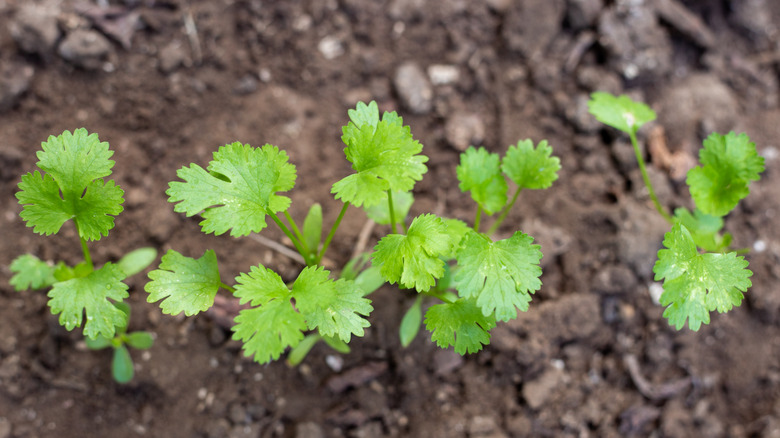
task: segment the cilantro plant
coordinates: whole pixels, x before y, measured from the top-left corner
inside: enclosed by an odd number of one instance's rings
[[[749,195],[749,183],[759,180],[765,162],[758,154],[755,145],[745,133],[712,134],[705,140],[699,154],[700,165],[688,171],[686,180],[695,208],[692,212],[684,207],[676,208],[671,215],[659,201],[648,176],[644,159],[639,147],[636,134],[642,125],[655,119],[656,113],[643,103],[633,101],[626,95],[618,97],[602,92],[592,93],[588,110],[600,121],[629,135],[643,179],[656,209],[671,224],[671,230],[664,235],[663,245],[653,269],[656,281],[663,280],[663,292],[659,301],[666,307],[663,315],[679,330],[687,323],[691,330],[697,331],[702,323],[709,324],[711,311],[725,312],[742,303],[743,295],[751,285],[748,263],[739,253],[744,251],[730,249],[731,234],[720,234],[724,224],[723,217],[733,211],[739,201]]]
[[[540,248],[529,235],[518,231],[503,239],[492,238],[523,190],[550,187],[561,165],[545,140],[535,146],[529,139],[510,147],[504,157],[473,146],[463,153],[457,171],[460,187],[477,202],[473,224],[426,213],[407,221],[416,182],[426,173],[428,157],[421,154],[423,147],[395,112],[380,114],[375,101],[349,111],[350,122],[343,128],[344,153],[354,172],[333,184],[332,193],[342,207],[329,232],[323,233],[322,206],[314,204],[300,226],[290,213],[291,199],[281,194],[294,188],[296,169],[285,152],[269,143],[259,148],[237,142],[219,147],[206,169],[194,163],[176,172],[181,181],[170,182],[167,193],[177,212],[199,217],[202,232],[240,237],[261,231],[273,222],[290,240],[307,265],[292,279],[285,279],[265,265],[254,266],[228,284],[220,276],[215,251],[209,250],[196,259],[171,250],[162,257],[160,268],[151,272],[146,287],[149,302],[159,302],[163,313],[193,315],[211,307],[220,288],[250,305],[236,316],[233,338],[243,342],[244,353],[262,364],[277,359],[289,347],[288,363],[297,364],[320,339],[339,352],[348,352],[352,336],[363,336],[373,307],[369,295],[387,281],[417,295],[400,324],[401,343],[408,346],[423,324],[431,333],[431,339],[443,348],[453,347],[460,354],[477,352],[490,341],[490,331],[498,322],[516,318],[518,310],[527,311],[532,294],[541,287]],[[371,252],[360,255],[335,275],[320,264],[350,206],[362,209],[377,223],[389,225],[390,233],[381,238]],[[482,230],[485,216],[498,215],[486,232]],[[423,300],[433,301],[423,318]],[[516,190],[509,198],[510,181]]]
[[[105,181],[115,163],[111,158],[113,154],[107,142],[101,142],[96,134],[90,134],[82,128],[72,132],[66,131],[58,136],[50,136],[37,154],[39,170],[23,175],[16,196],[23,209],[19,216],[38,234],[49,235],[58,233],[66,222],[71,221],[76,231],[84,257],[83,261],[71,266],[62,261],[44,261],[32,254],[21,255],[11,263],[10,269],[14,274],[9,282],[17,291],[48,288],[49,306],[53,314],[59,315],[59,323],[69,330],[83,326],[83,334],[90,340],[115,338],[118,329],[127,327],[128,313],[122,310],[122,301],[128,297],[128,287],[122,280],[141,271],[153,262],[157,252],[151,248],[141,248],[127,254],[116,263],[108,262],[99,267],[95,266],[91,257],[88,242],[102,239],[114,226],[114,217],[123,211],[123,191],[113,180]]]
[[[154,339],[150,333],[143,331],[138,331],[127,333],[127,326],[116,326],[116,333],[114,337],[110,338],[100,335],[95,339],[85,338],[87,347],[93,350],[98,350],[110,347],[113,349],[112,370],[112,375],[115,380],[120,383],[127,383],[132,380],[134,373],[134,365],[128,347],[139,349],[149,349],[153,344]],[[113,304],[129,318],[130,312],[130,308],[126,303],[120,302]]]

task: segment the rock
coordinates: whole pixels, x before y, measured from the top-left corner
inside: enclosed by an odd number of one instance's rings
[[[464,151],[471,145],[479,145],[484,141],[485,135],[485,126],[483,121],[477,114],[461,112],[456,112],[446,120],[445,129],[445,137],[449,145],[460,152]]]
[[[777,27],[769,7],[769,1],[765,0],[742,0],[730,2],[730,7],[732,11],[732,17],[735,23],[747,31],[750,36],[757,39],[768,39],[777,33]]]
[[[592,282],[592,289],[596,292],[610,294],[621,294],[633,291],[637,284],[637,280],[632,271],[627,267],[623,265],[609,265],[597,273]]]
[[[457,82],[460,76],[459,68],[455,65],[434,64],[428,67],[428,75],[432,84],[437,85],[449,85]]]
[[[644,279],[653,278],[652,269],[657,258],[657,253],[661,246],[664,233],[669,230],[669,225],[652,207],[642,205],[632,202],[627,202],[624,207],[624,216],[619,233],[619,245],[618,250],[621,260],[629,266],[635,272]]]
[[[647,78],[657,78],[670,72],[672,68],[672,47],[670,39],[666,31],[662,28],[654,11],[647,2],[625,2],[629,4],[621,4],[615,5],[602,13],[598,23],[599,43],[605,47],[610,55],[610,62],[617,71],[621,72],[626,79]]]
[[[732,90],[713,74],[695,74],[665,89],[659,100],[658,106],[659,124],[664,127],[669,148],[672,152],[680,150],[688,152],[691,156],[698,156],[698,150],[701,146],[701,140],[712,132],[718,132],[725,133],[734,128],[736,119],[733,114],[741,108]]]
[[[598,131],[603,126],[589,111],[588,106],[589,96],[583,93],[579,93],[564,110],[567,120],[577,128],[578,132],[591,133]]]
[[[230,431],[227,436],[229,438],[255,438],[261,436],[261,432],[262,428],[260,423],[253,423],[246,425],[237,425],[233,427]]]
[[[468,431],[471,436],[476,436],[494,433],[499,429],[495,418],[488,416],[478,415],[473,417],[469,420],[468,427]]]
[[[546,0],[548,1],[516,2],[506,11],[502,36],[510,49],[518,51],[527,59],[534,59],[541,56],[553,39],[560,31],[566,9],[563,0]]]
[[[60,45],[58,52],[63,58],[77,66],[85,69],[92,70],[101,68],[108,58],[112,50],[111,44],[106,37],[95,31],[83,29],[77,29],[67,35]]]
[[[577,293],[563,296],[557,299],[540,303],[537,308],[540,320],[545,321],[546,329],[543,335],[547,338],[557,342],[564,343],[580,339],[588,339],[598,330],[601,324],[600,307],[600,299],[598,295],[587,293]]]
[[[612,72],[600,67],[592,66],[581,66],[577,72],[577,82],[588,91],[605,91],[616,95],[621,94],[623,90],[622,81],[619,77]]]
[[[305,422],[299,423],[296,427],[295,438],[324,438],[325,434],[321,426],[315,423],[311,422]]]
[[[345,50],[342,42],[337,37],[333,36],[325,36],[318,44],[318,49],[323,56],[327,60],[332,60],[344,54]]]
[[[52,53],[55,45],[60,36],[60,32],[57,21],[58,7],[52,7],[25,2],[20,8],[15,18],[10,24],[10,31],[13,38],[22,50],[27,53],[36,54],[46,58]]]
[[[417,114],[425,114],[431,111],[433,98],[433,90],[425,73],[420,66],[414,63],[409,62],[401,65],[396,71],[394,78],[394,85],[403,106]]]
[[[258,87],[258,80],[254,76],[250,75],[244,75],[233,88],[233,92],[238,95],[245,95],[250,94],[256,91]]]
[[[14,107],[18,102],[21,97],[27,90],[34,75],[34,69],[29,65],[11,62],[4,65],[0,66],[0,112],[8,110]]]
[[[564,382],[565,376],[564,372],[557,368],[549,367],[542,375],[535,379],[524,383],[522,390],[522,395],[529,407],[533,409],[539,409],[550,399],[555,390]]]
[[[180,41],[176,40],[167,44],[159,53],[159,69],[164,73],[170,73],[182,66],[188,66],[190,62],[189,57],[183,45]]]
[[[540,264],[543,269],[569,248],[574,238],[562,228],[553,226],[537,218],[523,220],[522,227],[522,231],[534,237],[534,243],[540,245],[542,249],[543,257]]]
[[[10,438],[13,431],[11,422],[5,418],[1,417],[0,418],[0,438]]]
[[[451,373],[463,364],[463,357],[452,350],[448,349],[447,350],[439,349],[434,354],[434,370],[437,375],[446,375]]]
[[[601,11],[604,5],[602,0],[568,0],[567,11],[566,15],[569,25],[575,30],[579,30],[593,26],[596,22]]]

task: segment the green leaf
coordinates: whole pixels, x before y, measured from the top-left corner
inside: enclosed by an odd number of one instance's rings
[[[331,192],[335,194],[335,198],[359,207],[364,205],[368,207],[378,204],[384,199],[386,190],[407,192],[412,190],[416,181],[420,181],[427,168],[424,163],[429,159],[425,156],[419,154],[422,150],[422,145],[412,138],[409,126],[403,126],[403,120],[395,112],[391,113],[385,112],[380,122],[376,102],[367,105],[360,103],[355,110],[349,112],[351,120],[343,129],[342,141],[346,144],[344,151],[347,159],[351,162],[355,173],[344,178],[333,185]]]
[[[59,321],[68,331],[82,324],[84,312],[86,315],[86,322],[83,330],[86,337],[93,339],[100,335],[110,338],[114,338],[116,331],[116,327],[126,327],[127,315],[115,306],[110,300],[121,301],[128,296],[127,287],[122,281],[124,274],[116,265],[108,263],[84,277],[71,279],[63,282],[55,283],[48,293],[50,299],[48,303],[53,314],[59,314]]]
[[[634,101],[626,95],[622,95],[618,97],[606,92],[593,92],[588,103],[589,112],[596,117],[597,120],[605,124],[628,134],[635,134],[646,123],[656,119],[656,114],[650,107],[643,103]]]
[[[206,170],[195,164],[180,169],[176,175],[185,182],[171,182],[166,192],[169,196],[169,202],[176,203],[174,211],[185,213],[188,217],[200,213],[204,220],[200,222],[204,233],[222,234],[229,230],[231,236],[237,237],[260,231],[267,226],[265,218],[267,214],[284,211],[290,206],[290,199],[275,192],[291,190],[294,185],[296,177],[295,166],[289,163],[287,153],[268,143],[261,148],[257,148],[237,142],[220,147],[213,155],[213,159]]]
[[[422,313],[421,308],[422,300],[422,296],[418,296],[414,303],[403,316],[399,329],[399,336],[401,343],[404,348],[409,346],[416,336],[418,334],[422,320]]]
[[[300,364],[308,354],[310,351],[322,337],[317,333],[311,333],[313,334],[306,335],[301,342],[300,342],[293,348],[291,350],[287,357],[287,364],[290,366],[296,366]]]
[[[101,179],[90,182],[80,192],[67,191],[58,185],[56,181],[48,174],[43,175],[36,171],[22,176],[22,180],[18,185],[21,191],[16,193],[16,197],[23,206],[23,210],[20,215],[27,225],[33,227],[33,231],[40,234],[49,235],[57,233],[67,220],[72,219],[76,222],[80,237],[89,240],[98,240],[114,226],[114,216],[122,212],[123,190],[112,181],[105,182]]]
[[[291,301],[293,297],[291,292],[277,274],[261,265],[252,267],[249,273],[242,273],[237,279],[234,295],[241,299],[241,304],[249,302],[254,308],[242,310],[234,320],[236,324],[233,328],[234,332],[233,339],[244,341],[244,355],[254,356],[254,360],[260,363],[266,363],[278,358],[287,347],[295,347],[303,338],[303,332],[307,327],[306,321],[303,315],[295,310]]]
[[[323,218],[321,205],[316,203],[311,206],[303,224],[303,230],[304,242],[310,253],[311,254],[316,256],[318,252],[322,237]]]
[[[679,330],[684,326],[687,318],[689,328],[694,331],[698,330],[702,323],[708,324],[710,320],[709,312],[714,310],[723,313],[740,304],[744,293],[751,285],[750,278],[752,274],[745,259],[734,252],[723,254],[710,253],[700,254],[697,250],[694,240],[688,229],[679,223],[675,223],[670,231],[665,235],[663,243],[666,248],[658,251],[658,259],[653,269],[656,281],[663,280],[664,291],[661,296],[661,304],[667,307],[664,312],[664,317]]]
[[[472,229],[463,220],[448,218],[443,221],[447,227],[447,232],[451,237],[454,244],[451,251],[447,254],[443,254],[444,258],[449,259],[454,259],[460,250],[463,239]]]
[[[117,262],[118,267],[124,272],[127,277],[134,275],[142,271],[152,264],[157,256],[157,250],[148,246],[143,248],[139,248],[128,253]]]
[[[502,161],[501,170],[521,189],[525,188],[532,189],[542,189],[550,187],[558,178],[557,172],[561,169],[559,157],[551,156],[552,150],[546,140],[542,140],[535,149],[532,140],[528,139],[517,142],[517,146],[510,146]]]
[[[16,291],[20,291],[30,289],[36,290],[45,288],[53,285],[56,281],[54,276],[55,266],[45,261],[43,261],[31,254],[24,254],[14,259],[10,265],[10,271],[14,273],[9,282],[13,286]]]
[[[460,155],[460,163],[456,170],[460,190],[464,192],[469,191],[473,200],[486,212],[491,215],[501,210],[507,202],[507,191],[508,187],[506,181],[501,173],[500,158],[498,154],[490,153],[483,147],[476,149],[472,146]]]
[[[305,268],[299,275],[292,288],[292,295],[295,300],[298,310],[304,315],[309,329],[317,329],[322,336],[337,336],[345,342],[350,342],[351,335],[364,336],[364,327],[369,327],[370,323],[360,315],[368,316],[373,309],[369,300],[363,297],[363,292],[356,286],[354,282],[342,279],[335,281],[328,277],[330,272],[321,267],[310,266]]]
[[[542,271],[539,265],[542,255],[539,245],[534,245],[532,236],[519,232],[507,239],[493,242],[485,236],[472,231],[465,237],[462,249],[457,258],[458,268],[455,278],[459,295],[464,298],[475,298],[485,317],[494,313],[497,320],[506,321],[517,317],[517,308],[525,312],[531,299],[530,294],[538,290],[541,286],[540,278]]]
[[[411,192],[395,192],[391,194],[393,199],[394,216],[396,224],[402,224],[407,216],[415,198]],[[389,225],[391,221],[390,216],[386,193],[383,201],[373,206],[364,208],[367,216],[375,222],[381,225]]]
[[[136,331],[126,335],[124,341],[125,339],[126,344],[136,349],[147,349],[151,348],[154,342],[154,338],[150,333],[143,331]]]
[[[104,182],[102,177],[110,175],[115,161],[109,160],[113,153],[109,148],[108,143],[99,141],[97,134],[89,134],[82,128],[71,133],[66,131],[58,137],[51,136],[42,145],[43,150],[38,152],[38,167],[46,173],[42,174],[38,171],[24,175],[19,185],[20,191],[15,195],[24,208],[20,215],[35,232],[46,235],[57,233],[67,220],[72,219],[76,222],[80,238],[91,240],[97,240],[106,235],[114,225],[114,216],[122,212],[123,192],[113,181]]]
[[[213,305],[215,295],[222,284],[220,279],[215,251],[207,250],[201,258],[197,259],[184,256],[174,250],[170,250],[162,257],[159,269],[149,272],[148,276],[151,281],[145,285],[144,289],[150,294],[146,301],[152,303],[163,299],[159,306],[164,314],[176,315],[182,312],[189,316],[208,309]]]
[[[447,227],[442,219],[432,214],[424,214],[414,219],[411,224],[406,235],[392,234],[383,237],[376,246],[373,256],[373,265],[379,267],[384,278],[392,284],[397,283],[406,288],[414,288],[419,292],[427,291],[435,284],[435,280],[444,274],[444,262],[439,257],[450,253],[455,242],[452,235],[447,232]]]
[[[385,280],[382,276],[380,268],[374,266],[370,266],[358,274],[354,281],[355,286],[362,291],[363,296],[367,296],[375,291],[385,284]]]
[[[134,368],[131,356],[127,348],[123,346],[115,347],[112,363],[112,375],[116,382],[124,384],[131,381],[134,375]]]
[[[322,339],[328,346],[337,352],[344,354],[347,354],[351,352],[351,349],[348,344],[336,337],[327,336],[323,336]]]
[[[694,168],[689,171],[686,180],[697,208],[704,213],[716,216],[723,216],[729,213],[736,206],[738,202],[749,194],[749,182],[759,180],[760,174],[764,169],[764,159],[758,155],[755,145],[745,133],[738,135],[731,131],[728,135],[713,133],[703,143],[704,147],[700,150],[699,158],[703,166]]]
[[[426,329],[432,332],[432,339],[440,348],[447,348],[453,345],[456,352],[462,355],[468,353],[475,353],[481,350],[483,346],[489,344],[490,340],[489,331],[496,326],[496,318],[492,315],[484,315],[480,308],[473,299],[459,299],[452,303],[437,304],[428,309],[425,316]]]
[[[729,246],[732,238],[730,232],[722,236],[719,233],[723,226],[723,218],[716,216],[708,215],[697,209],[692,214],[685,208],[680,207],[674,210],[674,221],[678,222],[684,226],[690,231],[696,245],[704,250],[714,252],[719,252]]]
[[[100,335],[94,339],[86,338],[84,339],[87,347],[92,350],[98,350],[113,346],[112,339],[107,338]]]

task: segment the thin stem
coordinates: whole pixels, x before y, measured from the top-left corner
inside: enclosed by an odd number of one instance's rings
[[[306,244],[305,239],[299,229],[296,223],[291,216],[287,210],[285,210],[284,214],[294,233],[297,237],[302,247],[306,254],[309,254],[310,251]]]
[[[388,188],[387,192],[388,200],[389,215],[390,217],[391,227],[392,233],[395,234],[397,233],[397,230],[395,218],[394,204],[393,201],[392,193]]]
[[[482,213],[482,209],[480,205],[479,207],[478,205],[473,228],[478,234],[479,230]]]
[[[299,254],[306,259],[306,253],[301,245],[301,242],[297,238],[280,220],[273,212],[267,211],[268,214],[282,231],[292,242]]]
[[[650,196],[657,210],[667,222],[672,223],[673,221],[671,216],[663,207],[657,197],[647,172],[645,162],[639,147],[635,132],[631,131],[629,134],[644,182],[648,190]]]
[[[422,294],[420,295],[424,295],[439,299],[440,300],[446,303],[451,304],[454,302],[449,299],[448,299],[444,293],[440,292],[433,291],[433,289],[430,290],[425,292],[420,293]]]
[[[349,202],[345,202],[342,209],[339,214],[324,242],[322,248],[316,258],[314,264],[319,264],[321,261],[335,234],[350,204]]]
[[[489,235],[491,235],[496,232],[496,231],[508,215],[509,212],[513,206],[516,202],[522,189],[521,187],[518,187],[512,199],[508,205],[506,205],[502,212],[495,222],[492,224],[487,233]]]
[[[231,294],[235,292],[235,288],[226,284],[225,283],[220,281],[220,287],[221,287],[229,291]]]
[[[87,243],[86,239],[82,238],[80,233],[77,219],[74,218],[74,224],[76,229],[77,235],[79,235],[80,242],[85,262],[92,272],[94,270],[94,265],[90,253]]]

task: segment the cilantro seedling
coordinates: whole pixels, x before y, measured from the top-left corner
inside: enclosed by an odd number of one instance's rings
[[[98,350],[110,347],[113,349],[113,355],[111,369],[114,380],[122,384],[130,382],[134,375],[134,365],[128,347],[144,350],[152,347],[154,340],[153,336],[148,332],[142,331],[138,331],[127,333],[127,321],[129,321],[130,311],[130,307],[125,303],[121,302],[117,302],[113,304],[122,312],[126,315],[125,321],[125,325],[116,326],[116,333],[114,337],[110,338],[100,335],[94,339],[86,338],[85,341],[88,348],[94,350]]]
[[[354,172],[334,183],[331,192],[342,204],[338,216],[328,232],[323,232],[323,206],[311,205],[300,228],[290,213],[291,200],[282,193],[293,189],[297,174],[286,153],[272,144],[257,148],[239,142],[219,147],[205,170],[194,163],[176,172],[183,181],[172,181],[167,192],[175,210],[189,216],[200,215],[202,232],[238,236],[260,231],[272,222],[288,237],[306,265],[290,283],[266,266],[256,265],[236,277],[234,286],[221,280],[215,253],[210,250],[196,260],[172,250],[162,257],[160,268],[150,273],[146,288],[149,302],[159,302],[163,313],[192,315],[210,308],[219,289],[227,291],[249,307],[236,315],[233,338],[243,342],[244,353],[262,364],[278,358],[289,347],[288,364],[299,364],[320,339],[338,352],[348,352],[351,338],[363,336],[370,324],[367,318],[373,309],[369,295],[387,282],[417,293],[414,303],[402,318],[399,333],[402,346],[409,346],[424,323],[437,345],[463,354],[477,352],[490,341],[489,331],[500,321],[508,321],[529,308],[530,295],[541,287],[540,249],[531,236],[516,231],[510,238],[494,241],[491,236],[505,219],[523,189],[546,189],[556,180],[560,164],[545,140],[536,146],[528,139],[510,147],[504,158],[483,148],[468,148],[456,170],[461,189],[470,193],[478,207],[473,225],[428,213],[406,220],[414,199],[412,189],[427,171],[427,157],[421,154],[423,147],[395,112],[380,114],[375,101],[348,111],[349,121],[343,128],[344,153]],[[363,209],[369,218],[391,229],[372,249],[347,263],[337,277],[320,265],[349,206]],[[498,215],[486,234],[481,231],[482,216]],[[423,301],[428,299],[439,302],[423,312]],[[509,200],[509,184],[517,187]]]
[[[751,285],[752,272],[748,268],[748,262],[734,250],[730,250],[731,234],[720,234],[724,223],[723,218],[737,206],[738,202],[749,194],[749,183],[758,181],[764,169],[764,161],[747,135],[731,132],[725,135],[714,133],[704,140],[698,156],[701,164],[688,172],[686,180],[695,208],[692,213],[684,207],[676,208],[672,217],[663,206],[656,195],[647,173],[644,158],[640,150],[636,134],[644,124],[657,118],[655,112],[643,103],[633,101],[627,96],[616,97],[608,93],[595,92],[588,103],[590,112],[600,121],[629,135],[646,187],[657,210],[673,227],[664,235],[663,248],[658,253],[658,259],[653,268],[656,281],[663,280],[663,292],[659,300],[666,308],[663,315],[679,330],[687,323],[691,330],[697,331],[702,323],[709,324],[711,311],[725,312],[742,303],[743,295]]]
[[[112,339],[116,336],[118,327],[127,327],[127,314],[118,307],[128,295],[128,287],[122,280],[145,269],[156,257],[156,249],[140,248],[127,254],[116,263],[108,262],[96,269],[90,253],[88,242],[102,239],[114,226],[114,217],[123,211],[123,190],[112,180],[105,181],[114,165],[108,143],[100,141],[96,133],[90,134],[83,128],[72,132],[66,131],[58,136],[50,136],[37,154],[39,170],[23,175],[16,196],[23,209],[20,216],[34,232],[45,235],[57,234],[68,221],[73,222],[85,260],[70,267],[62,261],[54,262],[44,261],[31,254],[20,255],[11,263],[10,269],[14,274],[9,282],[17,291],[48,288],[49,306],[52,312],[59,315],[59,323],[69,330],[83,326],[83,333],[90,340],[101,338]]]

